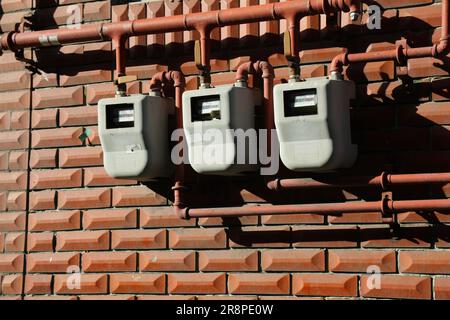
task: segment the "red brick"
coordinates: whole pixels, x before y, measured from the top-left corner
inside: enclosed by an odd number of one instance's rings
[[[442,251],[400,251],[399,256],[399,268],[400,272],[409,273],[434,274],[450,274],[450,252]]]
[[[0,91],[7,91],[21,89],[25,89],[29,88],[30,84],[30,75],[29,71],[25,70],[21,71],[17,71],[5,73],[2,73],[2,77],[0,79]]]
[[[113,83],[101,83],[99,84],[94,84],[86,86],[86,99],[88,104],[95,104],[101,99],[114,97],[115,92],[115,88]]]
[[[7,207],[9,211],[13,211],[26,210],[26,203],[27,199],[26,192],[9,192],[7,200]]]
[[[261,217],[262,223],[266,225],[289,224],[323,224],[324,220],[324,215],[304,214],[293,214],[291,215],[267,215]]]
[[[87,190],[76,190],[58,191],[58,209],[71,209],[94,208],[98,208],[109,207],[111,202],[111,194],[110,189],[91,189]]]
[[[28,294],[51,294],[52,279],[52,275],[27,275],[25,278],[25,293]]]
[[[43,190],[45,191],[31,192],[30,195],[30,209],[33,210],[49,210],[56,209],[56,191],[52,190]]]
[[[0,59],[0,72],[5,72],[16,71],[25,70],[26,68],[26,63],[17,59],[16,60],[15,53],[11,51],[7,51],[2,53],[2,55]],[[25,49],[24,52],[24,57],[27,58],[31,58],[31,53],[30,49]],[[4,5],[4,0],[2,3],[2,8]],[[6,12],[3,8],[3,12]]]
[[[72,74],[68,75],[60,75],[60,86],[69,86],[83,84],[111,81],[112,79],[112,74],[111,70],[107,70],[107,66],[94,66],[91,70],[83,71],[79,71],[79,68],[66,68],[67,72]]]
[[[22,289],[23,277],[22,275],[15,274],[13,275],[6,275],[3,277],[2,286],[2,293],[5,294],[9,295],[20,294],[22,293]]]
[[[438,300],[450,300],[450,278],[442,278],[440,277],[435,279],[435,299]]]
[[[220,228],[206,228],[204,229],[174,229],[170,230],[169,235],[169,244],[170,248],[177,249],[184,249],[193,248],[197,249],[216,248],[225,248],[227,243],[227,239],[226,234],[224,230]]]
[[[180,219],[172,207],[147,207],[140,209],[140,223],[141,227],[145,228],[164,227],[180,227],[195,226],[195,219],[186,220],[184,219]]]
[[[60,211],[40,213],[30,214],[29,217],[29,230],[34,231],[46,231],[67,230],[80,229],[80,217],[81,215],[79,210],[73,210],[71,211]]]
[[[297,295],[316,296],[340,296],[357,297],[357,276],[349,275],[325,274],[295,274],[292,280],[293,294]]]
[[[77,297],[78,296],[69,296],[57,295],[53,296],[47,295],[36,295],[34,296],[26,296],[25,295],[24,300],[40,300],[38,301],[45,300],[50,300],[50,301],[54,300],[58,301],[63,300],[78,300]]]
[[[78,146],[82,144],[82,140],[80,140],[80,136],[83,132],[82,128],[75,127],[73,128],[46,129],[33,131],[32,138],[32,146],[35,148],[57,147],[72,146]]]
[[[130,59],[138,59],[140,56],[145,55],[145,48],[147,44],[147,36],[139,36],[137,37],[132,37],[129,39],[129,43],[130,51],[129,49]],[[146,3],[132,3],[129,5],[128,16],[129,20],[133,20],[142,19],[146,18]]]
[[[196,274],[190,273],[180,273],[176,274],[168,274],[168,289],[169,293],[184,294],[194,293],[201,294],[224,294],[226,291],[226,277],[224,273],[205,273],[201,274],[197,273]]]
[[[126,74],[129,75],[134,75],[138,77],[138,79],[148,79],[152,77],[157,73],[163,71],[167,71],[167,67],[162,65],[152,64],[151,65],[147,65],[131,66],[126,68]]]
[[[166,248],[166,230],[119,230],[117,231],[112,231],[112,249],[157,249]]]
[[[0,93],[0,110],[18,110],[25,109],[29,108],[30,100],[30,94],[29,90],[24,90],[26,91],[22,91],[4,92]]]
[[[79,267],[80,263],[80,253],[33,253],[27,255],[27,272],[32,273],[49,273],[68,272],[69,267]]]
[[[83,227],[86,229],[103,229],[126,228],[131,228],[137,226],[137,209],[107,209],[105,210],[90,210],[84,211],[83,216]]]
[[[19,190],[26,189],[26,185],[27,181],[26,172],[0,172],[0,190]]]
[[[370,276],[363,275],[361,278],[361,296],[366,297],[396,298],[405,299],[431,299],[431,279],[427,277],[402,276],[398,275],[382,275],[380,281],[380,288],[368,288],[373,285]]]
[[[233,294],[290,294],[290,278],[289,274],[263,274],[237,273],[235,274],[230,274],[228,278],[228,284],[229,292]]]
[[[12,170],[26,170],[28,166],[28,152],[26,151],[12,151],[10,152],[9,161],[9,169]]]
[[[112,6],[112,16],[111,18],[112,22],[123,21],[129,20],[128,19],[128,5],[126,4],[122,4],[124,5],[116,5]]]
[[[257,227],[230,228],[229,235],[229,239],[230,247],[244,248],[253,247],[264,247],[268,248],[273,247],[289,247],[292,240],[292,233],[289,226]]]
[[[87,186],[100,186],[121,185],[127,185],[136,184],[136,180],[117,179],[110,177],[105,170],[104,167],[100,167],[96,168],[88,168],[84,169],[84,184]]]
[[[148,251],[139,253],[139,270],[142,271],[195,271],[196,265],[196,256],[195,252],[191,251]]]
[[[59,167],[75,167],[82,166],[103,165],[103,155],[101,147],[83,147],[81,148],[68,148],[60,149],[59,154]]]
[[[0,272],[3,273],[7,273],[22,272],[23,270],[23,261],[24,259],[23,254],[7,253],[3,254],[0,254]]]
[[[135,296],[133,295],[87,295],[85,296],[83,295],[78,297],[81,300],[112,300],[116,301],[123,300],[135,300]]]
[[[167,203],[166,199],[156,193],[152,190],[147,187],[142,186],[140,187],[136,187],[114,188],[112,198],[113,206],[133,206],[156,205],[163,205]]]
[[[58,86],[58,78],[57,74],[53,73],[44,73],[40,74],[34,74],[33,79],[33,87],[35,88],[39,88],[54,87]]]
[[[261,254],[261,266],[264,271],[325,271],[325,254],[323,250],[264,250]]]
[[[25,247],[25,233],[14,233],[10,232],[5,235],[4,244],[4,251],[7,252],[23,252]]]
[[[379,268],[381,272],[396,272],[396,255],[394,251],[380,250],[381,251],[361,250],[329,250],[329,270],[335,272],[368,272],[368,268],[375,265]]]
[[[56,156],[57,150],[55,149],[43,149],[39,150],[31,150],[30,166],[33,168],[52,168],[56,166]]]
[[[219,251],[199,251],[199,269],[202,271],[258,271],[258,251],[241,250],[225,251],[217,250]]]
[[[83,13],[84,21],[106,20],[110,19],[110,2],[108,1],[97,1],[99,2],[85,3]]]
[[[59,120],[59,126],[88,125],[97,124],[97,107],[92,106],[87,106],[85,107],[74,107],[64,108],[60,109]]]
[[[8,168],[8,152],[6,151],[2,151],[4,152],[0,152],[0,170],[7,170]]]
[[[405,106],[398,109],[398,119],[399,125],[420,125],[429,126],[437,124],[450,124],[450,102],[443,102],[437,103],[431,102],[433,103],[424,103],[417,107]]]
[[[0,130],[9,130],[10,126],[10,116],[9,112],[3,112],[1,113],[0,114]],[[21,129],[23,129],[22,127]]]
[[[414,78],[419,78],[433,76],[447,76],[449,71],[446,71],[444,64],[441,60],[433,58],[421,58],[417,59],[408,59],[408,75]]]
[[[57,233],[56,238],[56,250],[60,251],[81,250],[105,250],[109,249],[110,235],[108,231],[72,231],[70,232],[61,232]]]
[[[28,140],[29,134],[27,131],[10,131],[6,132],[0,132],[0,150],[17,149],[23,149],[27,148],[28,144]]]
[[[230,221],[228,225],[237,225],[241,226],[248,225],[257,225],[259,220],[257,216],[246,216],[244,217],[237,217],[234,221]],[[201,226],[223,226],[224,221],[222,218],[216,217],[206,217],[204,218],[199,218],[198,221],[198,225]]]
[[[19,212],[15,212],[13,213],[1,213],[0,216],[0,231],[20,231],[24,230],[25,226],[25,220],[26,218],[25,213]]]
[[[77,294],[81,293],[86,294],[103,294],[107,293],[108,285],[108,280],[106,275],[88,274],[74,274],[70,275],[54,275],[54,287],[55,293],[60,294]],[[80,286],[81,287],[77,288],[75,279],[78,275],[80,278]]]
[[[383,222],[382,216],[381,212],[367,212],[363,213],[344,213],[334,216],[329,215],[328,221],[333,224],[373,224],[377,223],[379,224]]]
[[[54,237],[53,233],[49,232],[45,232],[41,233],[29,233],[27,240],[27,246],[28,250],[32,252],[36,252],[53,251],[53,247]]]
[[[83,254],[82,259],[82,267],[83,271],[88,272],[106,272],[129,271],[136,271],[137,255],[136,253],[126,252],[91,252]]]
[[[112,274],[110,277],[110,287],[112,293],[165,293],[165,289],[166,283],[165,275],[161,274]]]
[[[301,227],[293,227],[293,245],[296,247],[337,247],[341,248],[348,247],[356,247],[358,240],[358,231],[356,227],[352,226],[334,226],[330,228],[329,226],[303,226]]]
[[[42,110],[37,110],[33,111],[32,123],[32,127],[35,129],[42,128],[52,128],[57,126],[57,120],[58,110],[56,109],[46,109]]]
[[[42,89],[38,89],[33,92],[33,108],[40,109],[50,107],[58,107],[79,105],[83,104],[83,86],[77,86],[75,87],[60,88]]]
[[[32,171],[30,178],[30,189],[47,189],[60,188],[81,187],[81,183],[82,169],[63,169],[59,170]]]
[[[397,218],[400,223],[411,223],[428,222],[429,220],[429,216],[427,215],[421,214],[414,212],[404,212],[406,213],[401,213],[397,214]],[[433,212],[432,215],[434,218],[443,223],[448,222],[450,222],[450,217],[448,214],[437,212]],[[441,191],[438,192],[441,193]]]
[[[393,238],[389,227],[383,226],[378,226],[368,227],[368,226],[361,227],[362,247],[367,248],[406,248],[410,247],[423,248],[431,247],[432,235],[430,234],[433,230],[425,228],[419,229],[406,226],[401,229],[407,237]]]

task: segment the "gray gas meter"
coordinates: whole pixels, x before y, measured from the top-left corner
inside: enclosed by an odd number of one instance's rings
[[[159,96],[139,95],[121,96],[113,98],[101,99],[98,104],[99,134],[103,151],[104,166],[107,173],[114,178],[130,178],[138,180],[149,180],[155,178],[168,176],[171,172],[168,128],[168,115],[173,112],[173,100]]]
[[[350,100],[355,98],[355,90],[353,82],[325,77],[308,79],[304,81],[290,81],[289,83],[279,84],[274,87],[274,111],[276,128],[280,146],[280,156],[283,163],[288,169],[295,171],[325,171],[352,166],[356,159],[357,153],[357,146],[352,144],[349,109]]]
[[[259,104],[257,90],[249,88],[244,84],[213,87],[207,87],[196,90],[183,92],[183,123],[188,149],[189,162],[195,171],[202,174],[234,175],[249,171],[256,170],[256,161],[252,161],[252,154],[256,156],[257,141],[252,142],[248,135],[257,133],[253,130],[255,126],[254,113],[255,104]]]

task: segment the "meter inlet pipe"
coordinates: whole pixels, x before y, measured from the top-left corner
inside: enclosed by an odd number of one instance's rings
[[[259,61],[255,62],[247,62],[240,65],[237,70],[236,75],[236,83],[244,83],[244,85],[247,85],[248,78],[248,74],[260,75],[263,79],[263,87],[264,109],[265,129],[268,130],[267,139],[267,155],[271,156],[271,134],[273,129],[275,129],[274,121],[273,100],[273,88],[274,72],[273,68],[269,62],[263,61]]]
[[[217,27],[266,21],[285,19],[289,20],[294,17],[322,14],[328,14],[339,11],[350,12],[352,19],[357,20],[360,10],[360,0],[296,0],[287,2],[279,2],[254,6],[172,16],[107,23],[89,24],[76,29],[66,28],[27,32],[18,32],[14,31],[3,35],[0,40],[1,49],[15,51],[22,48],[52,46],[92,41],[112,40],[116,55],[116,67],[118,76],[122,75],[125,67],[124,56],[124,42],[131,36],[136,36],[172,32],[179,32],[187,30],[195,30],[200,33],[202,42],[201,57],[202,65],[208,66],[209,54],[208,40],[210,31]]]
[[[308,178],[279,179],[275,179],[267,183],[267,187],[271,190],[276,191],[295,189],[315,189],[361,187],[380,187],[385,190],[392,186],[399,186],[423,184],[443,184],[450,183],[450,172],[438,173],[403,174],[389,174],[384,172],[380,175],[375,177],[351,177],[324,179],[320,181]]]
[[[327,214],[371,212],[376,213],[380,212],[387,213],[394,213],[412,211],[434,211],[439,210],[443,211],[450,210],[450,199],[411,200],[400,200],[396,201],[388,199],[378,201],[366,202],[330,203],[290,205],[254,205],[241,207],[221,208],[203,208],[199,209],[195,208],[189,208],[185,210],[186,215],[183,218],[187,219],[192,218],[217,217],[237,217],[263,215],[307,214]]]
[[[182,110],[182,97],[185,87],[185,79],[183,74],[178,71],[170,71],[166,72],[164,71],[156,74],[151,78],[150,87],[151,92],[156,92],[157,94],[161,94],[163,85],[172,85],[175,89],[175,106],[176,126],[179,130],[183,128]],[[185,189],[184,182],[184,164],[182,163],[177,165],[175,171],[175,183],[172,189],[174,192],[174,200],[173,207],[178,216],[184,216],[186,211],[185,206],[184,193]],[[183,158],[183,154],[179,155]]]
[[[431,46],[414,48],[409,48],[400,43],[397,44],[395,49],[375,52],[357,53],[351,54],[347,53],[343,53],[335,57],[331,63],[329,72],[330,74],[338,77],[342,77],[343,67],[351,63],[370,62],[378,61],[395,60],[402,65],[406,63],[408,59],[414,58],[431,57],[439,57],[447,55],[450,51],[449,46],[449,0],[442,0],[442,25],[441,36],[439,42]]]

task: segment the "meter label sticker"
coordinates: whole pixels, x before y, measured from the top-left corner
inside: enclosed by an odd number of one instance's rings
[[[126,153],[132,153],[136,151],[141,150],[141,145],[139,144],[131,144],[126,146]]]
[[[123,110],[118,110],[116,121],[117,122],[134,122],[134,109],[121,109]]]
[[[303,95],[299,95],[295,97],[294,104],[294,108],[305,107],[311,107],[317,105],[317,95],[315,94],[307,94]]]

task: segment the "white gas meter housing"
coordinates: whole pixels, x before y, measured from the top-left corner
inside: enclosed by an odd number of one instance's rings
[[[242,85],[227,85],[210,88],[200,88],[199,90],[187,91],[183,93],[183,125],[187,143],[189,161],[194,170],[201,174],[236,175],[248,171],[256,170],[256,163],[251,163],[249,155],[252,147],[256,148],[256,144],[249,143],[247,138],[243,141],[242,134],[255,127],[254,110],[257,100],[255,90]],[[236,138],[236,134],[241,138]]]
[[[99,135],[103,151],[104,166],[107,173],[113,178],[129,178],[139,180],[148,180],[161,177],[167,177],[171,172],[168,129],[168,116],[173,110],[173,100],[161,97],[138,94],[134,95],[103,99],[98,102]]]
[[[288,169],[295,171],[325,171],[352,166],[357,156],[357,146],[352,144],[349,109],[350,100],[355,98],[355,90],[353,82],[325,77],[308,79],[304,81],[293,81],[288,83],[276,85],[274,89],[274,111],[276,128],[280,146],[280,156],[283,163]]]

